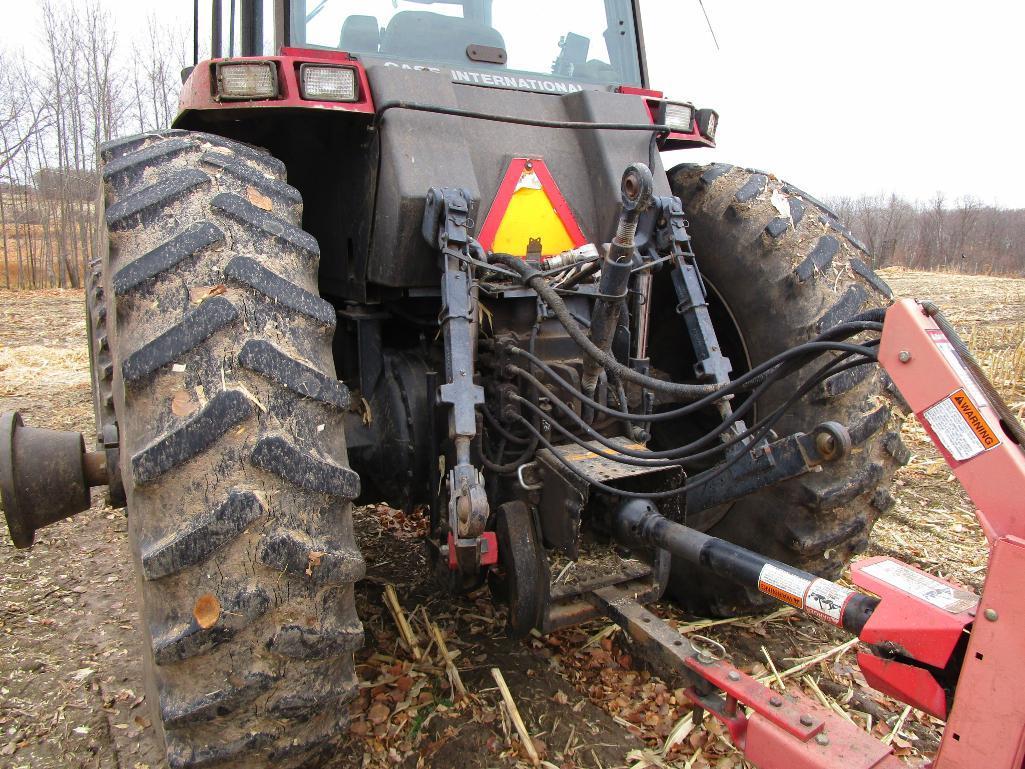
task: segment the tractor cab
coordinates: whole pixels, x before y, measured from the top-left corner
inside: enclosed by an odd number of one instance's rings
[[[639,16],[633,0],[587,0],[554,4],[540,0],[365,0],[359,3],[337,0],[196,0],[195,35],[198,64],[199,40],[209,40],[210,58],[230,58],[278,54],[285,47],[344,52],[364,61],[379,59],[400,67],[450,69],[465,75],[464,82],[564,93],[563,88],[641,86],[645,83]]]

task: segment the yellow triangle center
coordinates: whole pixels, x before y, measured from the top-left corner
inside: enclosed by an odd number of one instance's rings
[[[575,245],[546,192],[534,173],[526,170],[511,198],[497,230],[492,247],[494,251],[525,257],[531,240],[540,240],[540,255],[551,256],[572,249]]]

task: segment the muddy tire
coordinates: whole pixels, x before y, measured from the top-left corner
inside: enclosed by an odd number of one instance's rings
[[[892,295],[888,286],[867,266],[865,249],[819,201],[769,175],[723,164],[707,166],[680,165],[670,171],[671,187],[682,198],[700,270],[731,317],[742,346],[722,340],[737,370],[752,366],[869,308],[887,305]],[[820,575],[835,579],[852,556],[866,549],[875,519],[894,504],[889,490],[895,469],[909,458],[897,430],[889,382],[876,366],[863,366],[832,376],[809,394],[774,428],[779,435],[810,429],[827,420],[839,421],[849,430],[854,448],[846,459],[825,465],[822,472],[808,474],[720,508],[704,526],[711,534]],[[689,610],[703,614],[728,616],[777,605],[761,594],[711,577],[685,564],[674,561],[669,591]],[[775,388],[756,406],[765,415],[781,403],[811,370],[805,370]]]
[[[357,692],[352,655],[364,637],[353,603],[353,585],[365,572],[354,538],[350,506],[359,489],[358,476],[348,468],[342,418],[349,392],[336,380],[330,345],[336,322],[334,308],[317,294],[319,248],[314,238],[300,229],[301,195],[285,183],[285,166],[267,153],[216,136],[170,130],[112,142],[101,148],[107,244],[99,278],[107,304],[106,331],[113,363],[111,387],[120,434],[121,469],[127,494],[130,541],[139,581],[147,692],[171,767],[292,767],[318,761],[347,725],[347,703]]]
[[[91,374],[97,447],[103,446],[103,426],[115,424],[112,387],[113,379],[113,363],[106,330],[106,317],[107,311],[103,283],[102,259],[96,259],[89,266],[85,289],[86,320],[91,366]]]
[[[103,258],[96,258],[90,263],[85,287],[86,328],[90,360],[91,378],[96,433],[95,448],[100,451],[113,447],[108,454],[108,465],[113,468],[106,487],[106,502],[112,507],[117,508],[125,506],[125,493],[116,460],[117,428],[113,394],[113,359],[107,332],[107,305],[103,282]],[[100,245],[105,247],[105,238]],[[103,247],[96,252],[103,253]]]

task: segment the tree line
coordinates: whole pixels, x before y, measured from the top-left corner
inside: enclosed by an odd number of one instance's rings
[[[901,266],[911,269],[1001,275],[1025,275],[1025,210],[1001,208],[984,204],[974,197],[962,197],[951,202],[938,193],[927,203],[912,203],[896,195],[834,198],[828,202],[840,220],[865,243],[873,256],[876,267]]]
[[[3,274],[0,283],[5,288],[80,287],[96,247],[96,210],[100,188],[96,162],[98,145],[117,136],[168,126],[176,111],[181,69],[187,62],[187,31],[166,27],[151,16],[143,39],[129,42],[120,37],[110,14],[102,9],[97,0],[66,2],[43,0],[39,33],[25,41],[25,48],[0,50],[0,244]]]

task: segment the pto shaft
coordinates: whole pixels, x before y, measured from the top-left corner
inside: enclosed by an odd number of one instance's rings
[[[649,500],[632,499],[623,503],[616,511],[614,523],[617,539],[629,545],[652,545],[667,550],[672,554],[713,574],[786,603],[821,621],[840,627],[857,636],[878,604],[879,600],[779,562],[721,539],[703,533],[665,518]]]

